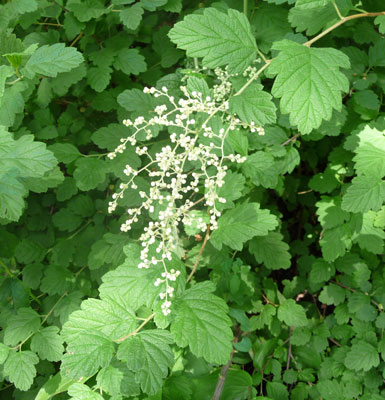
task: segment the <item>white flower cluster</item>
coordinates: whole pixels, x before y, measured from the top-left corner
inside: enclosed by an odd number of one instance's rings
[[[165,291],[160,294],[163,315],[167,315],[171,312],[170,307],[174,289],[169,284],[179,276],[180,271],[167,270],[166,263],[171,260],[176,248],[178,239],[178,227],[195,205],[203,201],[210,214],[210,230],[217,229],[217,219],[222,213],[217,209],[218,203],[225,203],[226,199],[218,195],[218,189],[223,186],[228,168],[226,161],[238,163],[244,162],[246,158],[236,154],[227,154],[225,150],[225,141],[229,133],[240,127],[263,135],[263,128],[241,122],[237,117],[228,113],[228,101],[223,100],[230,92],[227,71],[217,70],[220,83],[214,91],[214,98],[195,91],[188,91],[186,86],[180,87],[184,96],[176,101],[165,86],[160,90],[153,87],[144,89],[144,93],[163,98],[165,102],[154,108],[155,115],[151,118],[138,117],[133,120],[123,120],[124,125],[134,128],[134,134],[121,140],[121,144],[107,156],[111,159],[123,152],[128,144],[136,147],[136,153],[148,160],[147,164],[138,170],[133,169],[130,165],[126,165],[124,172],[129,181],[120,184],[120,191],[114,194],[107,210],[112,213],[116,208],[125,191],[138,189],[135,179],[142,173],[150,177],[151,185],[148,191],[139,190],[139,194],[142,199],[141,205],[127,209],[128,218],[120,227],[126,233],[145,211],[155,216],[147,225],[139,239],[142,246],[140,268],[145,268],[161,263],[164,269],[163,275],[154,282],[155,286],[164,285]],[[157,125],[170,131],[170,143],[161,148],[155,155],[144,145],[139,144],[138,135],[144,132],[146,139],[151,139],[151,127]],[[212,120],[216,114],[221,114],[221,126],[217,131],[213,127]],[[198,194],[200,185],[204,185],[204,196],[196,201],[191,199]],[[199,227],[204,232],[207,228],[206,224],[200,222]],[[196,122],[203,114],[206,118],[203,123]]]

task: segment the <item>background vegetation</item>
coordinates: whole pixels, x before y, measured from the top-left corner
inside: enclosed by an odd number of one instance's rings
[[[385,124],[383,100],[385,88],[385,14],[383,0],[244,0],[199,1],[191,0],[2,0],[0,7],[0,269],[0,381],[1,399],[176,399],[270,399],[379,400],[385,397],[385,317],[384,234],[385,222]],[[127,205],[139,205],[142,199],[131,190],[112,214],[106,213],[112,195],[126,178],[123,172],[126,164],[138,169],[142,161],[131,147],[111,161],[106,157],[131,131],[121,123],[123,119],[154,115],[155,100],[142,92],[143,87],[165,87],[178,98],[180,84],[198,84],[208,89],[219,83],[212,70],[218,66],[240,73],[250,64],[262,69],[253,93],[245,92],[233,109],[245,122],[255,121],[265,129],[264,137],[239,127],[228,141],[233,151],[247,158],[245,164],[229,164],[230,172],[220,195],[228,200],[212,241],[195,227],[177,227],[178,258],[172,261],[181,274],[174,307],[169,317],[162,316],[154,283],[158,269],[138,270],[140,246],[136,243],[151,215],[145,214],[129,233],[119,231]],[[233,29],[240,58],[224,53],[224,48],[204,37],[206,27],[223,39],[228,25]],[[163,130],[146,143],[153,155],[169,142],[170,132]],[[244,83],[242,76],[231,81],[235,89]],[[140,187],[148,188],[149,178],[139,180]],[[196,274],[184,284],[193,267]],[[196,209],[206,211],[201,202]]]

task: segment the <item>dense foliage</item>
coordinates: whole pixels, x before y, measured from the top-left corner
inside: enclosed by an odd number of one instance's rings
[[[0,7],[0,345],[0,397],[5,399],[150,400],[261,399],[381,400],[385,395],[385,275],[384,270],[385,210],[385,115],[383,105],[385,86],[385,13],[383,0],[218,0],[2,0]]]

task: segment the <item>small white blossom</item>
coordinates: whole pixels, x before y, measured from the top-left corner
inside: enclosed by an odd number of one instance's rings
[[[246,158],[238,154],[229,153],[225,144],[230,132],[243,129],[263,135],[265,130],[253,122],[249,124],[242,122],[237,116],[228,113],[229,105],[228,99],[233,90],[227,69],[216,68],[215,72],[218,83],[213,87],[212,94],[208,95],[195,91],[189,92],[186,86],[180,87],[184,96],[176,101],[169,93],[167,87],[162,87],[160,91],[154,87],[142,89],[144,93],[160,98],[164,98],[165,102],[156,106],[151,118],[136,116],[134,120],[124,119],[123,124],[133,130],[133,134],[122,139],[116,149],[108,154],[108,158],[114,159],[117,154],[124,153],[127,145],[134,146],[137,155],[148,161],[138,170],[127,164],[122,172],[127,176],[127,181],[120,184],[118,192],[112,195],[112,200],[108,204],[108,212],[115,211],[119,201],[127,190],[137,190],[142,201],[139,206],[129,207],[127,211],[127,218],[121,225],[121,232],[128,232],[143,213],[157,214],[157,219],[149,222],[144,228],[139,240],[142,246],[138,268],[148,269],[153,265],[161,264],[164,270],[153,284],[161,290],[159,297],[163,301],[161,308],[164,315],[171,314],[171,299],[174,295],[174,287],[170,285],[180,276],[180,271],[173,269],[167,270],[167,263],[171,261],[178,245],[178,227],[181,222],[187,225],[192,223],[190,212],[196,204],[202,202],[209,210],[210,231],[218,228],[217,219],[221,216],[220,205],[226,203],[226,198],[219,195],[219,190],[225,182],[229,162],[237,164],[245,162]],[[143,136],[148,140],[152,138],[152,127],[156,125],[169,132],[169,142],[155,153],[142,144]],[[150,187],[146,190],[140,189],[138,176],[146,176],[150,178]],[[200,217],[195,225],[203,232],[207,230],[207,225]],[[205,191],[202,199],[195,201],[199,188],[203,185]],[[214,117],[219,119],[222,114],[221,128],[216,129],[217,123],[212,124]],[[251,68],[245,75],[256,73]],[[207,114],[206,120],[202,123],[201,116]]]

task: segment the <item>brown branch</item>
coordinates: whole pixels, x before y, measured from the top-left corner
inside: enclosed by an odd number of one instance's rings
[[[298,137],[302,135],[299,133],[297,133],[297,134],[287,140],[283,143],[280,145],[285,146],[292,142],[295,142]]]
[[[189,275],[186,281],[187,284],[192,278],[195,273],[201,257],[208,240],[210,236],[210,224],[208,224],[206,230],[206,234],[203,242],[199,252],[196,260],[193,266],[192,270]]]
[[[219,400],[222,394],[222,392],[224,388],[225,382],[230,365],[231,367],[233,357],[236,351],[234,347],[231,353],[229,361],[224,365],[222,366],[215,390],[213,395],[212,400]],[[239,339],[241,332],[240,328],[238,327],[236,336],[234,338],[233,343],[237,343]]]
[[[337,285],[350,291],[353,293],[358,292],[358,290],[354,289],[343,284],[337,281],[333,280],[331,282],[336,284]],[[370,298],[370,302],[380,309],[382,309],[381,308],[380,304],[375,301],[376,300],[371,299],[368,293],[367,292],[363,293]]]
[[[70,45],[69,47],[72,47],[83,37],[84,33],[82,32],[79,33],[79,34]]]
[[[332,338],[330,337],[327,339],[339,347],[342,347],[342,345],[338,342]]]

